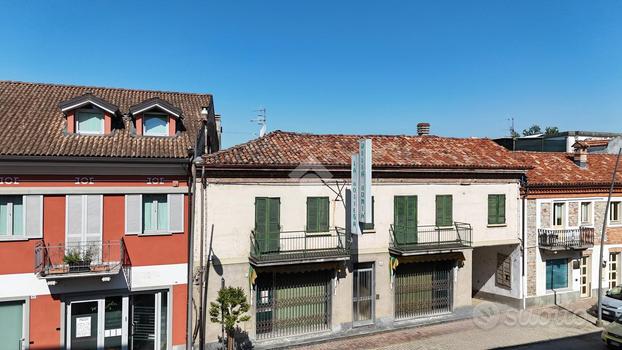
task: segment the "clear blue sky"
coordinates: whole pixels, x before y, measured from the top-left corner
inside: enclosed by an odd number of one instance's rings
[[[321,133],[415,133],[418,121],[430,121],[433,134],[453,136],[501,136],[508,133],[508,118],[514,116],[519,131],[534,123],[559,126],[563,130],[585,129],[622,132],[622,1],[502,1],[338,1],[330,0],[178,1],[21,1],[2,2],[0,13],[0,79],[214,93],[216,112],[223,114],[224,142],[226,147],[253,138],[259,127],[249,122],[259,105],[268,108],[268,128]]]

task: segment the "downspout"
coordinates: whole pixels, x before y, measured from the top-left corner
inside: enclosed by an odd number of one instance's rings
[[[527,283],[527,253],[526,230],[526,219],[527,215],[526,210],[526,201],[528,196],[529,190],[528,181],[526,175],[523,175],[522,181],[522,185],[524,188],[524,192],[522,198],[522,213],[521,217],[522,243],[522,303],[522,310],[526,309]]]
[[[204,252],[205,244],[204,240],[206,220],[207,220],[205,198],[206,183],[205,172],[205,166],[202,161],[201,168],[201,195],[200,199],[201,217],[201,285],[200,305],[201,305],[199,318],[200,316],[199,342],[200,340],[199,349],[201,350],[205,350],[205,341],[207,304],[207,292],[206,273],[209,274],[209,270],[206,271],[205,266],[209,269],[209,265],[204,264]],[[208,140],[207,115],[204,114],[205,116],[203,127],[204,127],[204,150],[203,154],[207,155],[210,148],[208,148]]]
[[[186,349],[191,350],[193,346],[193,339],[192,335],[193,331],[192,323],[193,299],[193,277],[194,263],[193,265],[194,257],[194,222],[195,202],[194,198],[196,182],[196,167],[194,163],[194,155],[193,153],[189,168],[191,177],[191,181],[188,192],[191,208],[190,212],[188,214],[188,228],[189,236],[188,249],[187,294],[187,300]]]

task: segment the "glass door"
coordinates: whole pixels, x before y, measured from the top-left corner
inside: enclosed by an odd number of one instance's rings
[[[168,294],[165,290],[161,292],[137,294],[131,296],[131,309],[132,313],[131,317],[132,321],[131,328],[131,350],[163,350],[167,349],[168,339]]]
[[[362,264],[354,270],[353,277],[353,321],[354,325],[360,325],[373,323],[375,302],[374,297],[374,285],[373,264]]]
[[[82,350],[97,349],[102,347],[103,338],[99,331],[99,318],[100,302],[97,300],[88,301],[72,302],[69,306],[69,310],[68,335],[69,333],[68,349],[73,350]]]
[[[67,309],[67,350],[95,349],[116,350],[127,350],[128,322],[128,308],[128,296],[112,296],[100,299],[70,302]]]
[[[23,317],[23,311],[24,301],[12,301],[10,302],[4,302],[0,303],[0,343],[3,349],[12,350],[21,350],[25,348],[23,333],[24,322]]]

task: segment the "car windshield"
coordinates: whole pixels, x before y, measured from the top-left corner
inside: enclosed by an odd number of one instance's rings
[[[617,286],[611,289],[607,292],[607,296],[615,299],[622,300],[622,286]]]

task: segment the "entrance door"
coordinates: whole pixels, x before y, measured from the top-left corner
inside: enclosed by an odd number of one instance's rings
[[[168,293],[164,291],[154,293],[136,294],[131,296],[131,309],[132,313],[131,318],[132,322],[131,329],[131,350],[162,350],[167,349],[168,338]]]
[[[69,305],[69,313],[68,332],[69,336],[67,348],[71,350],[84,350],[101,348],[103,344],[103,335],[100,331],[100,300],[85,301],[73,302]]]
[[[374,286],[374,271],[373,264],[362,264],[353,271],[353,324],[358,325],[373,323],[375,302],[374,295],[375,295]]]
[[[280,198],[275,198],[257,197],[255,201],[255,233],[257,242],[261,253],[278,252],[280,247]]]
[[[127,297],[119,296],[112,296],[101,299],[71,302],[68,307],[67,338],[67,349],[73,350],[88,349],[127,350]]]
[[[591,297],[591,289],[592,291],[591,282],[591,256],[586,256],[581,258],[580,263],[580,297]]]
[[[23,326],[24,326],[23,311],[24,301],[13,301],[11,302],[4,302],[0,303],[0,343],[3,349],[12,350],[20,350],[24,349]]]

